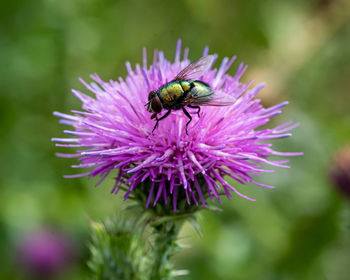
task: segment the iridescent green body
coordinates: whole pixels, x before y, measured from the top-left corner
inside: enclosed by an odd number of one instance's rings
[[[188,81],[185,80],[181,81],[172,81],[166,84],[159,88],[156,92],[158,96],[161,101],[163,108],[168,109],[179,110],[184,106],[190,104],[186,104],[186,97],[196,98],[202,96],[208,96],[212,94],[212,89],[205,83],[201,81],[195,80],[197,81]]]

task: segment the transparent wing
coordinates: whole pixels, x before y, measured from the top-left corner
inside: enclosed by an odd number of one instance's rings
[[[229,106],[235,103],[236,99],[229,95],[225,93],[218,91],[212,91],[205,94],[200,95],[192,94],[188,94],[184,101],[184,105],[191,105],[210,106]]]
[[[193,81],[197,79],[205,73],[211,67],[214,60],[214,55],[209,55],[200,58],[196,60],[190,64],[178,73],[178,75],[173,79],[176,81],[180,81],[184,80]]]
[[[201,105],[206,106],[228,106],[233,105],[236,101],[237,100],[233,97],[225,93],[219,91],[215,91],[213,95],[211,100]]]

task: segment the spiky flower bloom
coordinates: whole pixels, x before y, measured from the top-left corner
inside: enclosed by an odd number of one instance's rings
[[[125,199],[145,181],[150,181],[145,190],[147,198],[146,207],[151,203],[156,204],[163,195],[165,204],[171,197],[175,212],[180,192],[189,205],[192,201],[197,206],[199,201],[206,207],[206,197],[215,198],[221,203],[219,194],[223,192],[230,198],[232,192],[246,199],[255,200],[240,193],[235,184],[227,182],[224,177],[231,178],[239,184],[253,183],[259,186],[272,188],[253,180],[251,176],[273,171],[261,167],[262,163],[276,167],[286,167],[287,160],[274,161],[267,159],[270,155],[287,156],[299,155],[301,153],[283,153],[275,151],[267,141],[291,136],[287,132],[298,125],[288,122],[272,129],[257,129],[269,121],[271,117],[281,113],[281,109],[287,102],[266,109],[260,103],[260,99],[253,99],[263,87],[263,84],[249,90],[251,83],[244,84],[239,81],[247,66],[240,64],[234,76],[225,74],[236,58],[224,58],[219,68],[209,69],[200,79],[209,85],[214,91],[219,90],[233,97],[236,101],[233,105],[224,107],[202,107],[200,117],[192,112],[193,120],[189,126],[187,135],[185,129],[187,118],[181,110],[172,112],[170,116],[160,122],[158,128],[151,134],[156,121],[150,118],[150,114],[145,107],[149,92],[157,89],[174,78],[176,74],[190,63],[187,47],[181,60],[181,41],[178,40],[174,63],[165,59],[163,52],[155,50],[151,66],[147,62],[146,49],[143,50],[143,65],[136,64],[134,70],[128,61],[126,67],[128,74],[125,79],[120,78],[116,81],[104,82],[96,73],[90,77],[95,81],[89,84],[81,80],[88,90],[93,93],[94,97],[73,90],[74,95],[82,102],[82,111],[72,110],[73,116],[57,112],[53,114],[62,118],[61,122],[75,129],[63,131],[74,138],[56,138],[52,140],[60,143],[56,146],[79,148],[85,148],[73,154],[57,154],[62,157],[79,157],[81,164],[71,166],[77,168],[93,168],[84,174],[65,176],[70,177],[89,176],[90,178],[100,175],[99,185],[110,172],[117,177],[111,193],[117,193],[123,183],[129,188],[124,195]],[[207,46],[202,56],[209,54]]]

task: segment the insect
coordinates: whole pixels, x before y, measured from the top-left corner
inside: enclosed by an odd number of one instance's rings
[[[235,99],[227,94],[215,91],[206,83],[197,79],[201,77],[211,66],[214,60],[214,55],[207,55],[196,60],[179,72],[173,80],[163,85],[157,90],[152,90],[148,96],[147,110],[153,113],[151,119],[156,118],[156,123],[152,131],[152,134],[157,127],[159,122],[169,116],[172,110],[177,110],[182,109],[184,113],[189,119],[186,125],[186,134],[188,135],[187,127],[192,120],[191,116],[184,106],[197,109],[197,114],[199,118],[200,106],[227,106],[234,103]],[[159,119],[157,115],[164,109],[169,110],[163,115]]]

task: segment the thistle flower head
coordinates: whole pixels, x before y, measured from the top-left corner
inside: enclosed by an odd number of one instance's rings
[[[180,192],[188,204],[202,204],[206,207],[206,198],[217,199],[221,204],[220,193],[225,193],[228,198],[234,193],[246,199],[253,200],[238,191],[237,186],[249,182],[268,188],[273,187],[255,182],[251,176],[273,171],[262,168],[262,164],[274,167],[286,167],[287,160],[274,161],[267,158],[271,155],[286,156],[298,155],[301,153],[283,153],[275,151],[267,141],[290,136],[287,132],[298,125],[288,122],[272,129],[258,129],[281,111],[287,102],[265,109],[255,97],[262,88],[262,84],[250,89],[251,83],[243,84],[239,80],[248,67],[241,63],[233,76],[226,74],[236,57],[224,58],[218,68],[211,68],[199,79],[207,84],[215,91],[223,92],[236,100],[233,105],[222,107],[206,106],[201,107],[201,115],[197,117],[196,110],[188,108],[193,119],[186,134],[185,126],[188,119],[181,110],[171,112],[169,116],[160,122],[158,128],[152,133],[155,123],[146,107],[149,92],[158,88],[170,81],[189,63],[187,47],[181,55],[181,41],[178,41],[174,62],[166,60],[163,52],[156,50],[150,65],[144,48],[142,66],[138,64],[133,68],[128,61],[126,65],[128,77],[104,82],[96,73],[90,77],[95,81],[90,83],[80,80],[93,95],[89,95],[73,90],[74,95],[82,102],[82,111],[71,110],[73,114],[53,113],[62,118],[61,123],[72,126],[72,130],[63,131],[73,137],[65,138],[54,138],[58,146],[78,148],[74,154],[57,154],[62,157],[79,157],[80,164],[71,166],[75,168],[91,168],[85,173],[65,177],[87,176],[91,177],[100,176],[99,185],[111,172],[116,178],[112,193],[117,193],[123,183],[128,189],[124,195],[125,199],[144,182],[149,182],[146,192],[146,206],[155,205],[162,199],[166,204],[171,199],[175,212]],[[203,56],[208,55],[208,48],[204,48]],[[228,183],[224,177],[233,179]]]

